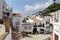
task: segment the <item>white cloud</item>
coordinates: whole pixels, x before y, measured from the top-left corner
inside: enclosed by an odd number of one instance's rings
[[[25,7],[24,7],[26,11],[30,11],[39,9],[40,7],[41,9],[41,5],[39,4],[35,5],[25,5]]]
[[[20,11],[18,10],[13,10],[13,13],[20,13]]]
[[[29,5],[25,5],[25,7],[24,7],[26,11],[32,11],[40,9],[43,9],[47,7],[52,3],[53,3],[52,0],[47,0],[49,1],[43,4],[37,3],[38,4]]]
[[[41,8],[42,5],[38,4],[36,6],[35,4],[34,10],[38,10],[37,9]]]
[[[33,6],[29,5],[25,5],[25,7],[24,7],[26,11],[32,10],[33,8]]]

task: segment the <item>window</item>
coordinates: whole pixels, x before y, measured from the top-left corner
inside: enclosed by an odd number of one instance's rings
[[[28,20],[28,18],[25,19]]]
[[[57,11],[54,16],[54,21],[57,22],[58,22],[59,16],[59,15],[58,11]]]
[[[29,26],[29,29],[31,29],[31,26]]]
[[[46,20],[46,24],[49,24],[48,20],[47,22]]]
[[[44,28],[44,23],[43,26]]]
[[[34,27],[37,27],[37,24],[35,23]]]
[[[26,30],[27,28],[25,25],[24,29]]]
[[[16,21],[15,25],[16,23],[16,25],[20,25],[20,21]]]
[[[27,21],[25,20],[24,18],[23,23]]]
[[[8,17],[10,14],[11,13],[7,13]]]
[[[49,29],[49,27],[46,27],[46,29]]]
[[[3,24],[3,20],[1,18],[0,20],[0,24]]]

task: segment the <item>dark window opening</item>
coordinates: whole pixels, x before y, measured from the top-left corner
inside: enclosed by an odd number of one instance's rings
[[[24,18],[23,23],[26,23],[26,20]]]
[[[3,14],[6,14],[6,12],[3,12]]]
[[[10,14],[11,13],[7,13],[8,17]]]
[[[49,24],[48,20],[47,22],[46,20],[46,24]]]
[[[34,27],[37,27],[37,24],[35,23]]]
[[[1,18],[0,20],[0,24],[3,24],[3,20]]]
[[[44,23],[43,26],[44,28]]]

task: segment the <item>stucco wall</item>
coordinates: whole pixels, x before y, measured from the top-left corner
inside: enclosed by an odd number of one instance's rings
[[[58,22],[55,22],[54,20],[53,25],[53,40],[55,40],[55,35],[54,34],[58,35],[59,38],[58,39],[60,40],[60,10],[57,10],[59,11],[55,11],[59,14],[58,17]]]
[[[0,0],[0,19],[2,19],[2,15],[3,5],[3,1],[5,0]]]
[[[22,31],[23,30],[22,25],[22,17],[17,17],[13,16],[13,28],[16,28],[16,26],[19,26],[19,31]],[[20,25],[15,25],[16,19],[18,21],[19,19]]]
[[[23,25],[23,31],[28,32],[33,32],[33,25],[29,25],[31,24],[27,25]],[[26,30],[25,28],[26,26]],[[31,30],[30,28],[31,26]]]

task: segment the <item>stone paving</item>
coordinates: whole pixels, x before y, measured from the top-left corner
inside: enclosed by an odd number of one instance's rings
[[[44,40],[50,36],[50,35],[39,34],[37,35],[30,35],[30,37],[19,38],[19,40]]]

